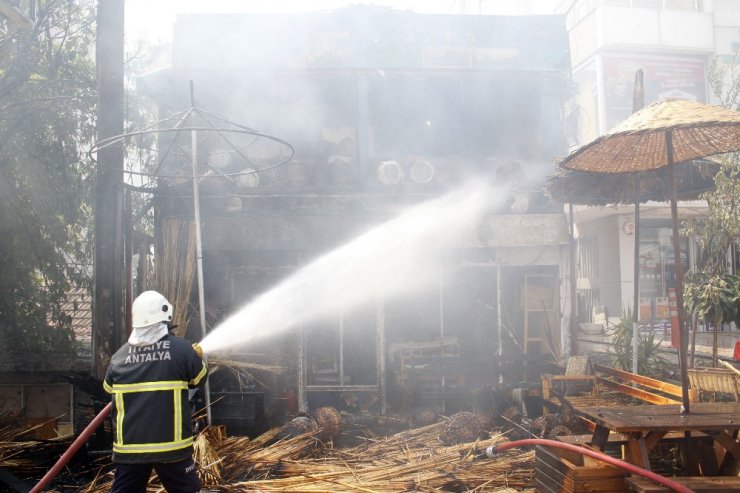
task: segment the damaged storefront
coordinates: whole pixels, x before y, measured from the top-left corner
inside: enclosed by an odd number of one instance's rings
[[[292,317],[288,327],[241,347],[234,341],[230,357],[249,362],[249,372],[217,371],[211,378],[214,420],[248,434],[300,411],[329,405],[351,413],[409,412],[422,405],[446,413],[473,408],[481,392],[519,382],[548,361],[561,361],[568,346],[566,287],[567,236],[564,216],[541,195],[542,183],[553,168],[553,157],[566,152],[560,113],[567,79],[567,41],[562,17],[555,16],[516,17],[425,15],[368,7],[354,7],[309,15],[180,16],[175,30],[173,66],[139,80],[139,91],[155,99],[162,118],[191,103],[290,144],[295,154],[278,166],[265,166],[284,151],[249,143],[250,135],[202,138],[199,142],[202,246],[206,326],[211,331],[238,310],[293,279],[297,272],[412,208],[441,197],[471,180],[489,184],[495,192],[472,232],[446,240],[443,248],[419,240],[410,251],[381,250],[388,262],[425,256],[432,247],[441,251],[429,280],[414,289],[384,292],[382,279],[371,297],[311,318]],[[188,337],[199,338],[194,260],[193,201],[187,152],[178,153],[177,136],[171,132],[160,137],[159,150],[175,149],[160,162],[159,192],[154,195],[157,270],[170,269],[169,281],[175,306],[189,306]],[[273,310],[288,312],[296,305],[287,298]],[[301,296],[311,300],[311,283],[305,283]],[[243,326],[243,333],[268,329]],[[216,31],[226,21],[232,28]]]

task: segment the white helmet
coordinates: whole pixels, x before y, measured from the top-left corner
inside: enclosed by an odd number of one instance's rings
[[[173,307],[163,295],[155,291],[145,291],[138,296],[134,301],[132,305],[132,326],[135,328],[148,326],[161,321],[167,322],[172,321],[173,311]]]

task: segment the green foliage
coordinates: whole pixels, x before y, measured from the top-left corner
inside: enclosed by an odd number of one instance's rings
[[[736,49],[734,54],[730,56],[723,55],[714,57],[710,60],[708,78],[711,90],[720,101],[723,106],[733,109],[737,109],[738,105],[738,96],[740,96],[740,69],[738,65],[740,61],[740,49]]]
[[[69,317],[62,312],[61,306],[71,285],[84,286],[89,284],[89,267],[92,257],[92,247],[88,237],[91,231],[93,180],[93,164],[85,155],[92,144],[95,133],[94,121],[96,96],[94,57],[93,3],[73,0],[39,1],[36,22],[29,28],[20,31],[0,26],[0,266],[0,340],[4,350],[24,354],[44,352],[72,351],[74,341]]]
[[[684,304],[688,312],[696,314],[700,319],[712,321],[716,327],[724,323],[729,323],[733,321],[740,322],[740,276],[727,274],[694,274],[687,277],[684,287]]]
[[[633,352],[632,342],[633,338],[634,322],[631,309],[625,309],[621,315],[619,323],[611,326],[607,329],[611,344],[610,351],[615,365],[620,369],[632,372]],[[661,343],[655,339],[655,333],[653,329],[642,330],[638,333],[637,358],[637,370],[640,375],[651,375],[658,374],[665,365],[667,361],[657,353]]]
[[[702,218],[684,221],[684,233],[697,239],[698,252],[695,273],[687,277],[684,289],[684,305],[688,313],[695,313],[700,319],[713,321],[715,329],[721,324],[733,321],[740,323],[740,282],[737,276],[727,274],[727,255],[731,250],[733,243],[740,241],[740,154],[734,153],[720,156],[722,167],[715,177],[715,189],[702,195],[708,204],[708,213]],[[740,51],[736,50],[733,57],[713,57],[709,67],[709,81],[712,91],[724,107],[737,109],[740,92],[740,73],[738,69]],[[717,352],[717,343],[715,335],[713,353],[716,366]]]
[[[738,241],[740,237],[740,163],[737,159],[737,154],[724,156],[722,168],[715,178],[715,190],[705,193],[702,197],[708,201],[708,211],[705,217],[684,221],[684,234],[695,236],[699,247],[697,264],[701,272],[707,274],[722,274],[727,271],[725,258],[733,243]]]
[[[697,220],[685,220],[685,234],[697,237],[699,249],[697,267],[702,274],[724,274],[726,270],[725,258],[733,243],[740,239],[740,156],[737,152],[720,156],[722,167],[715,177],[715,189],[702,195],[707,201],[709,206],[707,215]],[[738,65],[740,58],[740,50],[736,50],[732,57],[716,56],[710,61],[708,78],[711,89],[722,105],[728,108],[737,109],[740,92],[740,73]]]

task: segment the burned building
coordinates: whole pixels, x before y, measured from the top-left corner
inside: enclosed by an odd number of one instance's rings
[[[309,14],[181,15],[175,24],[172,66],[139,79],[138,90],[154,99],[163,119],[193,105],[291,145],[295,153],[251,144],[249,132],[224,138],[204,138],[199,144],[203,272],[206,321],[210,330],[252,301],[289,281],[305,266],[415,206],[452,192],[472,177],[493,187],[496,195],[468,234],[453,238],[436,260],[433,279],[412,290],[384,293],[382,278],[374,295],[345,309],[339,305],[308,320],[293,316],[288,327],[240,349],[236,339],[232,349],[262,355],[262,363],[284,366],[285,374],[264,379],[252,390],[214,376],[213,392],[229,396],[238,405],[295,408],[312,408],[326,404],[379,413],[427,402],[448,411],[468,406],[470,393],[503,381],[501,361],[542,360],[567,350],[565,288],[567,234],[563,215],[542,196],[542,184],[566,149],[561,113],[569,81],[567,36],[562,16],[507,17],[416,14],[374,7],[355,7]],[[175,151],[161,163],[159,187],[179,192],[154,194],[159,245],[173,245],[171,221],[193,222],[193,196],[187,180],[188,156]],[[433,245],[421,241],[411,246],[418,252],[383,250],[386,259],[420,256]],[[180,296],[170,292],[176,306],[198,301],[194,289]],[[171,147],[172,132],[160,136],[160,155]],[[300,306],[287,299],[273,307],[279,312]],[[191,268],[179,285],[198,285]],[[310,304],[312,283],[300,288]],[[178,238],[193,240],[187,226]],[[262,329],[244,326],[244,333]]]

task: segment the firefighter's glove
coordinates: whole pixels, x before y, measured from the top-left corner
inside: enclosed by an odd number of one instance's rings
[[[197,343],[195,343],[191,345],[195,351],[200,358],[203,358],[203,350],[201,346]]]

